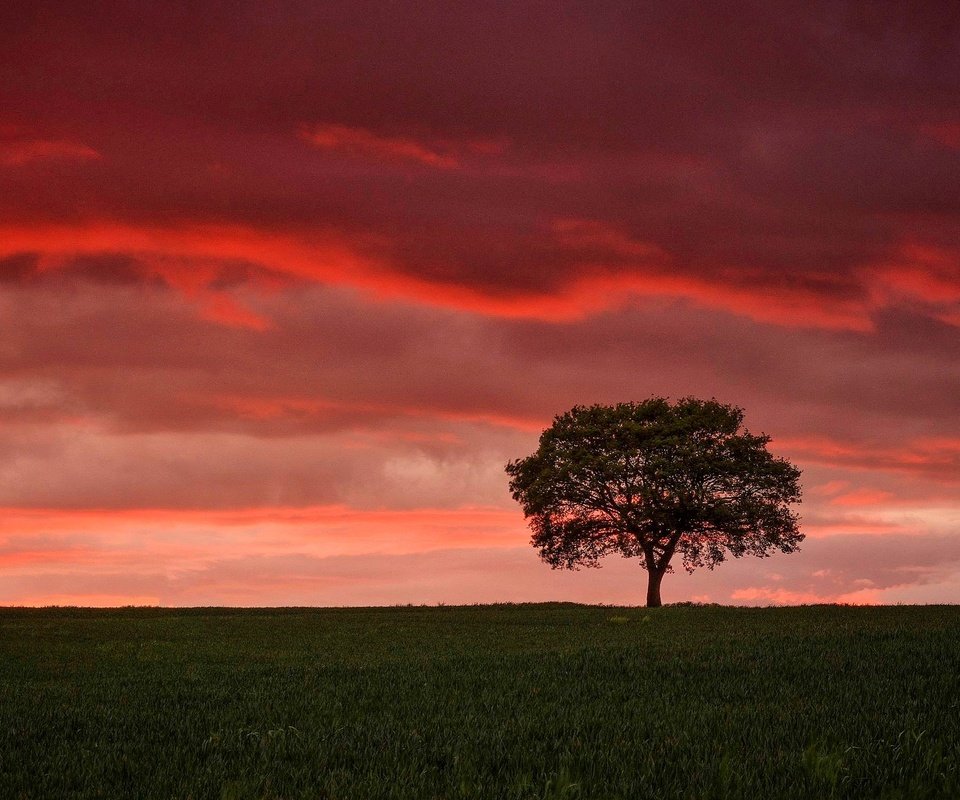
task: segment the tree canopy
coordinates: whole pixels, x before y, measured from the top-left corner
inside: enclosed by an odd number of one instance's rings
[[[647,605],[660,606],[660,582],[677,554],[688,572],[702,566],[711,569],[729,556],[767,556],[776,551],[794,553],[803,537],[790,504],[801,502],[800,469],[767,451],[770,436],[752,434],[744,428],[742,408],[687,396],[675,402],[657,397],[640,402],[575,407],[557,417],[541,436],[536,453],[506,465],[513,497],[520,503],[533,533],[532,543],[553,568],[595,567],[603,556],[614,553],[639,560],[648,573]]]

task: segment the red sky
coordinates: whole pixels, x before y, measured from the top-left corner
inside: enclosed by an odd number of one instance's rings
[[[0,7],[0,604],[331,605],[542,600],[641,603],[644,577],[634,563],[610,560],[602,570],[560,574],[539,563],[506,485],[504,462],[529,453],[554,414],[576,404],[692,394],[742,405],[750,428],[773,435],[772,449],[804,468],[803,546],[800,554],[729,562],[714,572],[668,577],[664,599],[746,603],[847,602],[957,602],[960,593],[960,6],[939,2],[884,5],[835,3],[349,2],[151,3],[8,3]]]

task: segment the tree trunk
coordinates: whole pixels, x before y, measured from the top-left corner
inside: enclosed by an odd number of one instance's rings
[[[648,583],[646,607],[661,607],[661,603],[660,586],[664,572],[651,568],[648,572]]]

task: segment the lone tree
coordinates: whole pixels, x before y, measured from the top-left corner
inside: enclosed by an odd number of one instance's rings
[[[733,406],[687,397],[672,404],[664,398],[606,406],[577,406],[556,418],[540,438],[536,453],[507,465],[512,495],[521,505],[533,532],[532,544],[540,550],[541,558],[555,568],[596,567],[604,555],[615,552],[629,558],[638,558],[648,573],[647,607],[661,606],[660,585],[677,552],[688,572],[702,566],[712,569],[729,555],[766,557],[776,550],[794,553],[803,537],[790,504],[800,502],[799,470],[785,459],[773,457],[766,449],[770,436],[752,434],[742,427],[743,410]]]

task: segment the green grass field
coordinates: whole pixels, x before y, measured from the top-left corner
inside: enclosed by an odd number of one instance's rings
[[[960,798],[960,607],[817,607],[766,609],[677,606],[653,610],[569,605],[316,610],[0,609],[0,798],[637,798]]]

